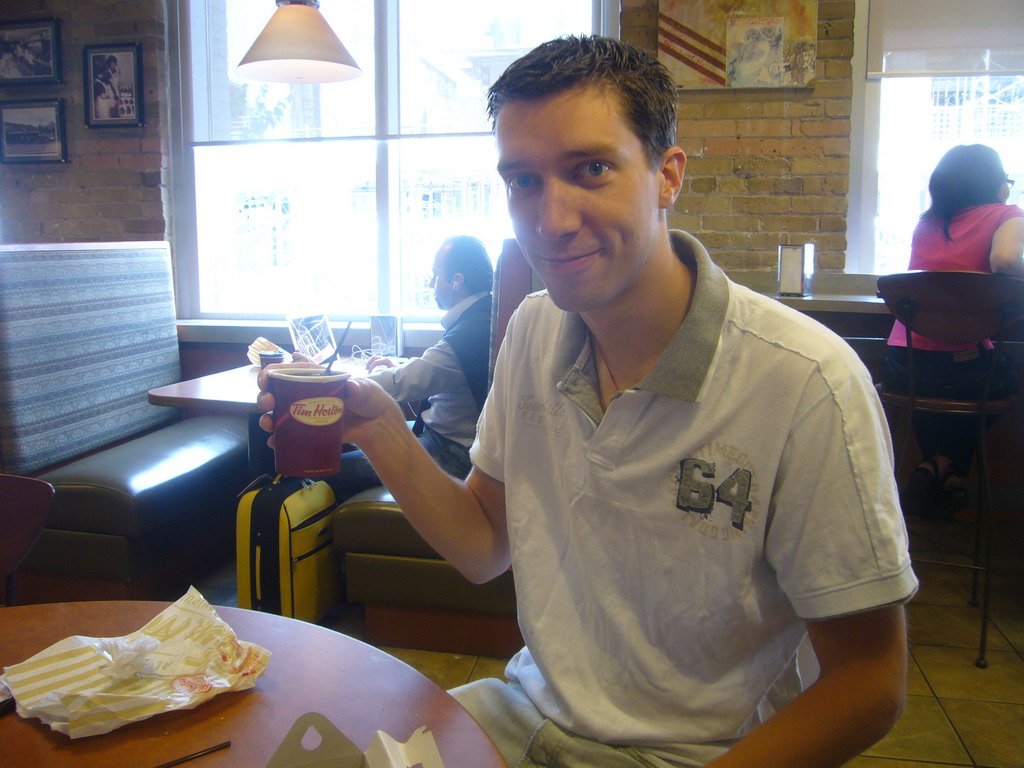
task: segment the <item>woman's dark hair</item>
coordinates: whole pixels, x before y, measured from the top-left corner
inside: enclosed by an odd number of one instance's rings
[[[955,215],[968,208],[984,204],[1003,202],[999,196],[1001,185],[1006,181],[1007,176],[998,153],[984,144],[956,145],[944,155],[932,173],[929,182],[931,205],[921,216],[941,224],[947,240],[951,240],[949,226]]]
[[[503,107],[511,101],[539,99],[580,86],[595,84],[608,84],[620,94],[625,119],[644,146],[649,162],[654,166],[663,152],[676,143],[676,86],[668,70],[655,58],[635,47],[617,40],[594,35],[590,36],[566,36],[541,44],[511,64],[488,91],[488,113],[493,125]]]

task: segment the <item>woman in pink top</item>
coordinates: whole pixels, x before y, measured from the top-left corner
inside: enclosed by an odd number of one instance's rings
[[[998,153],[983,144],[955,146],[944,155],[929,178],[931,206],[921,217],[913,233],[910,270],[998,272],[1024,277],[1024,209],[1006,204],[1013,181],[1007,177]],[[904,514],[951,518],[969,501],[962,480],[969,470],[974,446],[973,417],[914,412],[914,431],[924,461],[914,471],[900,494]],[[923,395],[970,399],[979,398],[993,350],[988,340],[971,345],[949,345],[914,334],[916,392]],[[884,379],[887,386],[906,391],[908,379],[905,327],[897,321],[889,337]],[[991,396],[998,397],[1014,391],[1011,364],[1004,358],[998,361]]]

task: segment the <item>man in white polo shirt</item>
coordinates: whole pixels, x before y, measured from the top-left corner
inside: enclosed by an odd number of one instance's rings
[[[484,726],[512,766],[748,766],[785,768],[841,765],[887,733],[903,708],[906,668],[905,602],[916,591],[892,475],[891,447],[870,378],[852,351],[823,326],[730,282],[695,238],[668,229],[667,218],[681,187],[686,158],[675,142],[675,85],[655,58],[615,40],[568,37],[544,44],[511,65],[488,94],[516,238],[548,289],[526,298],[509,325],[471,455],[475,467],[463,484],[442,475],[409,435],[396,405],[370,382],[353,382],[346,394],[346,436],[364,449],[411,522],[432,545],[470,579],[481,583],[513,567],[525,646],[505,670],[510,682],[481,681],[453,692]],[[812,685],[801,679],[796,649],[808,635],[821,668]]]

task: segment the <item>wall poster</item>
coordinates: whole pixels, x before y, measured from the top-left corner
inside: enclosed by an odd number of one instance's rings
[[[62,79],[61,64],[60,21],[55,19],[0,21],[0,86],[45,83],[60,83]]]
[[[795,88],[809,86],[815,75],[817,28],[817,0],[659,0],[659,60],[668,67],[680,88],[695,89],[740,88]]]
[[[64,117],[64,99],[51,99],[0,101],[0,163],[27,163],[66,162],[66,133]]]
[[[142,56],[141,45],[136,43],[91,45],[83,48],[83,75],[85,122],[90,127],[140,126],[143,122],[142,104]]]

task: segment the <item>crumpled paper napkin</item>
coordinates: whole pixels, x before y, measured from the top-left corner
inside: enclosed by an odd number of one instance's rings
[[[270,652],[255,644],[239,641],[230,626],[220,618],[195,587],[136,632],[119,638],[67,637],[21,663],[6,668],[0,678],[0,697],[5,686],[15,698],[19,716],[40,719],[54,730],[75,738],[106,733],[119,727],[169,710],[193,708],[222,692],[251,689],[269,661]]]

